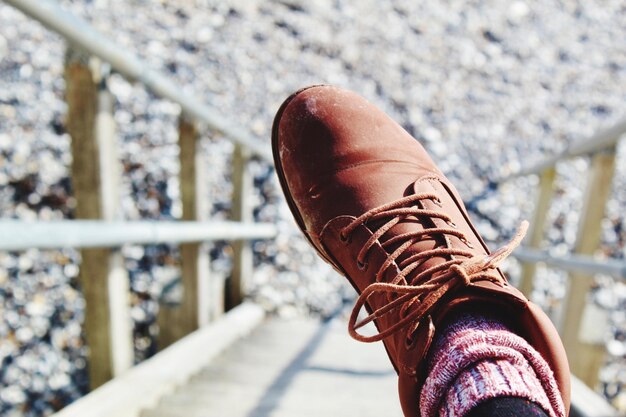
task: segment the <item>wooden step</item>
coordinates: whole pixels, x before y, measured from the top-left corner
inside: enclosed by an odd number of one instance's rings
[[[402,417],[398,401],[397,378],[381,344],[362,344],[354,341],[347,335],[345,318],[338,318],[326,323],[311,319],[287,321],[275,319],[267,321],[225,351],[173,393],[162,398],[156,407],[142,411],[141,417],[278,417],[334,415],[345,417]]]

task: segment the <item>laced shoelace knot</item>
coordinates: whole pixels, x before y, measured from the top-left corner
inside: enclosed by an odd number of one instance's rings
[[[488,273],[489,269],[495,269],[519,245],[528,228],[528,222],[524,221],[511,241],[490,255],[477,255],[469,250],[442,245],[409,256],[399,261],[400,257],[414,244],[425,238],[436,239],[436,236],[454,235],[472,250],[473,246],[448,215],[441,211],[417,207],[418,201],[431,200],[439,207],[443,206],[435,193],[420,193],[371,209],[354,220],[340,231],[340,239],[346,243],[350,243],[350,237],[357,227],[379,220],[387,220],[378,227],[363,245],[357,256],[357,265],[360,270],[368,269],[367,257],[372,247],[378,242],[383,249],[391,251],[377,272],[375,282],[366,287],[356,301],[349,322],[349,333],[354,339],[364,342],[373,342],[381,340],[408,326],[407,339],[414,333],[419,324],[419,320],[427,314],[446,293],[460,286],[466,286],[479,279],[486,279],[501,285],[505,283],[499,274]],[[391,228],[412,216],[424,225],[426,219],[442,219],[448,227],[427,227],[394,236],[384,241],[379,241]],[[371,336],[365,336],[357,331],[365,325],[399,309],[400,319],[389,327]],[[374,310],[366,317],[358,322],[359,314],[371,295],[382,293],[386,296],[387,303]],[[411,276],[413,272],[428,259],[434,257],[449,257],[449,260],[430,267]],[[396,262],[400,272],[389,282],[383,282],[384,273]]]

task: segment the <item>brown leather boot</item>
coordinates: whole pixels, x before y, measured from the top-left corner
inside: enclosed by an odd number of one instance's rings
[[[509,283],[496,265],[512,251],[521,238],[491,254],[469,219],[459,194],[439,170],[420,144],[384,113],[363,98],[351,92],[330,86],[314,86],[299,91],[287,99],[278,111],[273,125],[272,142],[277,174],[291,210],[300,228],[320,255],[348,279],[359,294],[349,325],[350,334],[357,340],[368,342],[383,340],[388,354],[399,376],[399,394],[405,417],[419,416],[419,394],[426,376],[424,361],[438,326],[448,314],[466,309],[490,311],[505,320],[543,356],[553,371],[567,410],[570,402],[569,370],[565,352],[557,332],[546,315]],[[379,332],[371,337],[357,331],[372,320]],[[358,322],[358,313],[364,305],[370,316]]]

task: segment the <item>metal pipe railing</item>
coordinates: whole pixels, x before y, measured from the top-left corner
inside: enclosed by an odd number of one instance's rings
[[[554,256],[545,251],[532,249],[525,247],[519,247],[513,252],[512,256],[523,262],[536,263],[541,263],[567,271],[576,272],[586,274],[604,274],[626,279],[626,262],[618,260],[612,259],[597,260],[590,256],[580,255]]]
[[[161,221],[112,222],[102,221],[78,220],[47,222],[31,222],[6,220],[0,222],[0,242],[0,250],[16,251],[34,248],[41,249],[70,248],[117,247],[127,244],[183,243],[217,240],[263,239],[274,237],[278,231],[273,224],[263,223],[244,223],[227,221],[219,222]]]
[[[556,155],[551,156],[537,163],[522,169],[519,171],[502,178],[495,181],[498,183],[502,183],[514,178],[534,174],[539,174],[556,165],[559,161],[573,157],[586,155],[601,151],[615,145],[622,135],[626,134],[626,117],[610,127],[597,132],[590,137],[573,143],[564,150]]]
[[[0,221],[0,250],[23,250],[31,248],[47,248],[72,247],[76,248],[117,247],[126,244],[181,243],[215,240],[256,239],[273,237],[277,233],[275,225],[234,222],[220,222],[216,223],[188,221],[176,222],[170,221],[110,222],[77,220],[71,221],[29,223],[20,221]],[[49,29],[59,34],[76,47],[110,64],[113,69],[131,81],[138,81],[156,95],[179,104],[184,115],[188,118],[205,123],[209,128],[222,133],[228,139],[236,142],[271,163],[272,157],[269,147],[222,116],[214,109],[192,95],[182,93],[182,89],[163,73],[153,70],[139,57],[106,38],[85,21],[65,11],[56,3],[50,0],[3,0],[40,22]],[[626,264],[615,260],[597,261],[588,256],[576,255],[556,257],[543,251],[521,248],[513,254],[523,262],[542,262],[550,266],[580,273],[603,273],[626,278]],[[613,146],[626,131],[626,118],[611,127],[597,133],[588,139],[574,143],[562,152],[498,181],[502,182],[515,177],[543,172],[563,159],[597,152]],[[119,305],[127,302],[127,297],[122,297],[112,310],[120,309]],[[185,318],[197,315],[197,308],[191,308]],[[579,411],[577,415],[595,415],[585,411]],[[195,258],[193,262],[184,262],[189,265],[199,264]],[[109,329],[98,323],[105,333]],[[195,291],[185,291],[193,295]]]
[[[249,245],[241,240],[270,238],[277,233],[274,225],[252,223],[252,208],[241,195],[250,192],[251,175],[246,168],[249,157],[256,154],[271,164],[273,159],[269,147],[192,95],[183,93],[184,89],[161,72],[152,69],[141,59],[95,30],[90,24],[65,10],[52,0],[5,0],[11,5],[63,37],[69,45],[65,63],[66,99],[68,106],[66,128],[71,137],[73,160],[71,171],[73,191],[77,201],[75,212],[76,218],[89,220],[26,223],[18,221],[0,221],[0,250],[49,249],[67,247],[81,248],[81,284],[85,299],[85,321],[83,325],[86,341],[90,348],[89,369],[91,387],[96,388],[132,365],[132,334],[128,324],[128,279],[120,252],[108,249],[130,244],[180,243],[182,298],[179,306],[161,306],[157,321],[160,328],[159,347],[165,347],[223,313],[225,292],[234,300],[242,300],[244,288],[242,273],[250,275],[253,261]],[[109,92],[95,88],[105,86],[106,76],[87,64],[92,55],[129,80],[141,83],[155,95],[181,105],[179,128],[181,198],[183,221],[114,222],[118,195],[119,171],[116,167],[113,111],[112,100],[101,100]],[[233,166],[234,185],[232,222],[206,223],[203,219],[207,212],[206,199],[200,189],[204,165],[196,152],[198,144],[197,124],[204,125],[236,143]],[[233,268],[227,287],[210,279],[208,251],[200,242],[210,240],[233,240]]]
[[[208,127],[224,134],[226,138],[236,141],[271,163],[273,159],[268,145],[253,137],[197,98],[183,93],[183,89],[161,73],[152,69],[142,60],[137,56],[104,36],[85,21],[63,10],[57,3],[50,0],[2,0],[40,22],[49,29],[58,33],[74,45],[110,64],[112,68],[130,80],[135,80],[140,82],[156,95],[178,103],[185,114],[206,123]]]
[[[560,327],[560,334],[569,357],[573,359],[570,363],[572,372],[590,386],[597,385],[600,368],[604,362],[605,349],[600,338],[596,340],[580,339],[581,325],[587,322],[590,313],[587,309],[589,291],[593,285],[594,275],[602,273],[626,279],[626,263],[618,259],[594,260],[592,256],[600,246],[602,223],[605,216],[604,210],[612,190],[612,179],[614,175],[617,143],[626,132],[626,117],[607,129],[599,131],[586,140],[576,141],[560,153],[496,181],[500,183],[517,177],[535,174],[540,176],[539,193],[533,217],[536,227],[530,232],[529,247],[520,248],[514,254],[522,263],[520,287],[528,297],[532,293],[535,270],[535,264],[539,262],[568,272],[571,281],[564,299],[562,311],[564,319]],[[574,254],[557,257],[550,255],[547,251],[538,249],[543,239],[545,221],[553,194],[557,162],[579,156],[589,156],[590,164],[587,174],[587,183],[574,248]]]

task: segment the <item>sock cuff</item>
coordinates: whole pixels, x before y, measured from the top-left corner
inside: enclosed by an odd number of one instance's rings
[[[424,384],[420,398],[420,408],[422,417],[437,417],[441,405],[447,404],[448,394],[452,396],[449,400],[454,403],[454,396],[461,398],[466,386],[475,390],[476,397],[472,406],[496,396],[520,396],[540,404],[551,417],[565,417],[563,402],[551,369],[538,352],[524,339],[508,330],[504,324],[486,317],[463,315],[443,329],[431,350],[429,361],[429,375]],[[500,378],[501,383],[493,382],[494,386],[485,384],[488,370],[494,372],[494,382]],[[440,414],[458,417],[464,414]],[[470,389],[468,398],[475,398]]]
[[[530,366],[524,369],[512,364],[506,359],[488,359],[479,362],[461,372],[444,396],[443,401],[438,410],[438,417],[463,417],[478,405],[488,400],[498,397],[516,397],[526,399],[538,404],[543,410],[551,410],[552,408],[548,398],[538,378]],[[547,411],[551,417],[555,417],[554,413]]]

